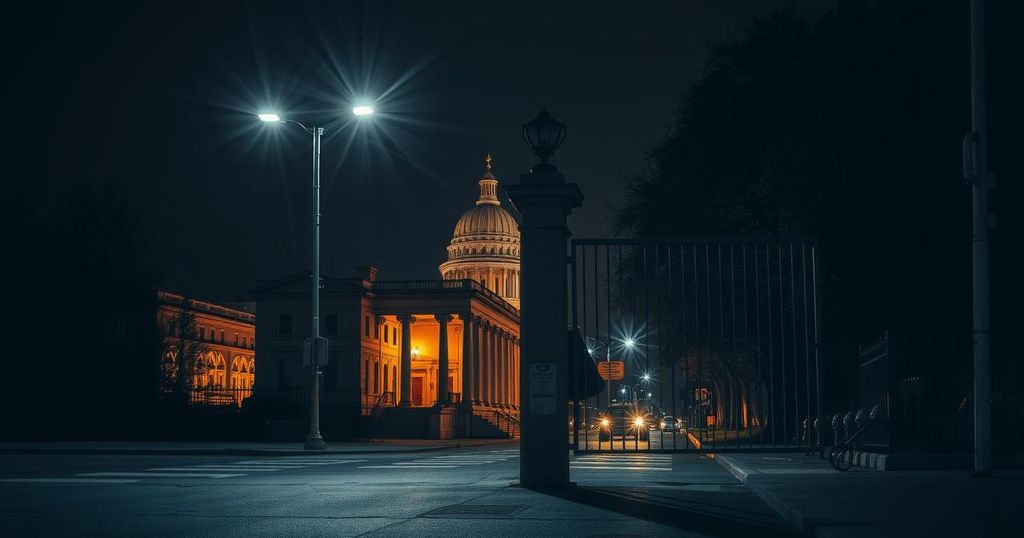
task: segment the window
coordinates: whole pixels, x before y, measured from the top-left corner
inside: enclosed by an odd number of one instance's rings
[[[389,327],[385,325],[384,328],[384,341],[385,343],[389,343]]]
[[[226,331],[222,330],[220,332],[220,343],[224,343],[225,341],[225,332]]]
[[[368,394],[369,370],[369,361],[367,357],[370,355],[364,353],[364,363],[362,385],[364,394]]]
[[[374,325],[374,339],[379,339],[380,337],[380,325],[379,323]]]
[[[292,334],[292,320],[291,315],[287,314],[279,315],[279,335],[286,336]]]
[[[237,346],[239,345],[239,335],[240,334],[236,333],[234,335],[234,345]]]
[[[327,314],[324,318],[324,330],[325,334],[331,334],[333,335],[338,333],[338,314]]]
[[[205,328],[203,327],[199,327],[199,339],[201,340],[205,340],[206,337],[205,332]]]
[[[370,319],[368,315],[364,315],[364,336],[366,337],[370,337]]]
[[[247,336],[243,336],[242,339],[242,347],[248,347]]]
[[[392,343],[397,346],[398,342],[397,329],[396,327],[392,327]]]

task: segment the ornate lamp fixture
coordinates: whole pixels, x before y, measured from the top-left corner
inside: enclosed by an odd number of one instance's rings
[[[537,117],[522,125],[523,138],[533,151],[541,159],[540,168],[555,168],[548,163],[548,158],[552,156],[565,139],[566,135],[566,126],[552,117],[548,111],[542,110]]]

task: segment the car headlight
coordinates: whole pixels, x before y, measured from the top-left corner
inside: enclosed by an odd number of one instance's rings
[[[666,424],[663,420],[660,424],[661,429],[662,428],[665,428]]]
[[[637,427],[643,427],[644,425],[644,421],[643,417],[636,417],[634,420],[634,425]]]
[[[610,423],[609,419],[605,418],[604,418],[602,419],[601,419],[600,423],[602,427],[607,427],[611,424]]]

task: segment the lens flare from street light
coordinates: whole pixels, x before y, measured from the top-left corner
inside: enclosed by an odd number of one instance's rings
[[[637,428],[641,428],[644,427],[645,422],[643,417],[637,416],[634,420],[634,424]]]
[[[281,120],[280,116],[275,113],[259,113],[258,116],[259,119],[264,122],[280,122]]]
[[[631,349],[635,346],[635,341],[631,338],[627,338],[624,342],[625,347]]]
[[[645,373],[642,377],[643,381],[650,381],[651,377],[649,373]]]
[[[352,109],[352,113],[357,116],[366,116],[374,114],[374,110],[372,107],[365,105],[360,105],[356,106]]]

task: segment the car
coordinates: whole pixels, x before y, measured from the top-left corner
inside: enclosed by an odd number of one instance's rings
[[[682,426],[681,420],[673,416],[664,416],[661,421],[661,429],[666,432],[674,432],[681,431]]]
[[[599,440],[610,440],[617,437],[628,439],[638,438],[643,441],[647,441],[649,437],[649,430],[651,423],[650,415],[645,409],[635,404],[627,402],[613,402],[599,417]]]

